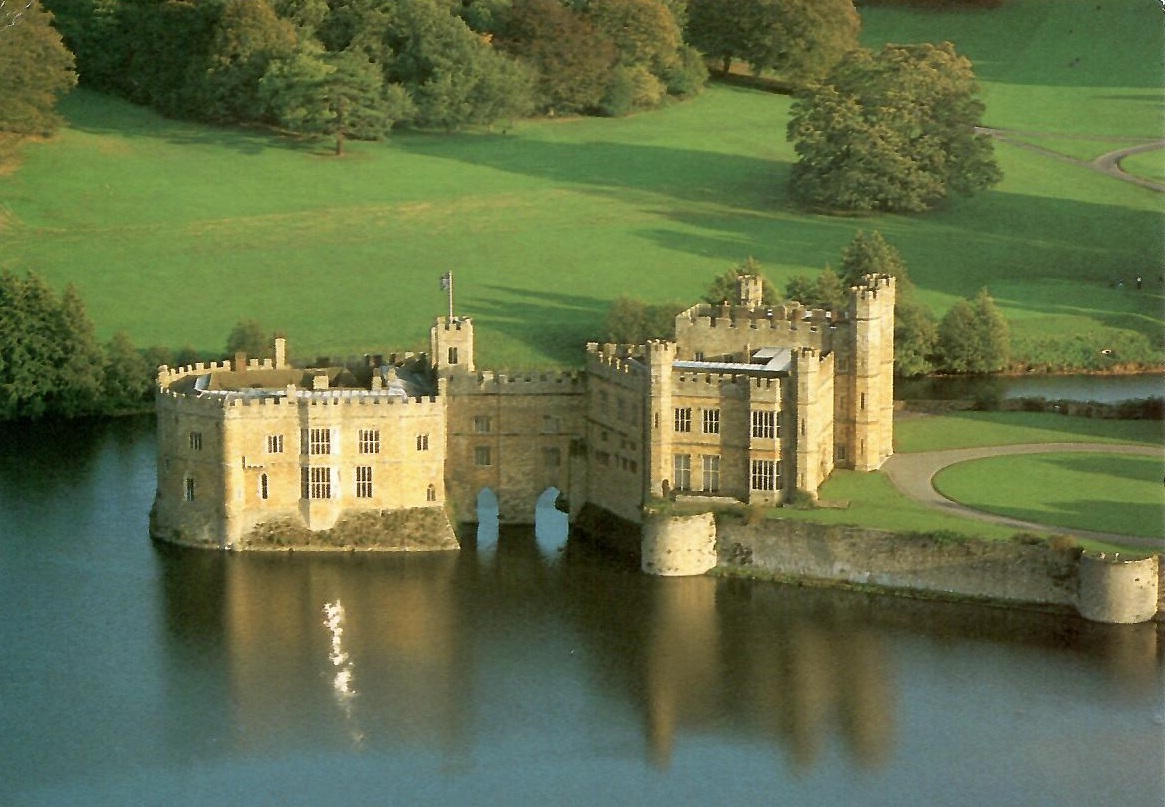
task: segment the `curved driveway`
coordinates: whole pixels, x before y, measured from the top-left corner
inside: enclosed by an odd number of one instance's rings
[[[1075,529],[1026,521],[988,513],[962,505],[941,495],[933,486],[933,477],[942,468],[964,461],[1015,454],[1027,454],[1083,452],[1134,454],[1162,457],[1162,449],[1150,446],[1126,444],[1080,443],[1039,443],[894,454],[880,468],[903,494],[926,505],[960,516],[1001,524],[1021,530],[1050,530],[1086,538],[1135,546],[1161,551],[1165,550],[1165,538],[1155,539]]]

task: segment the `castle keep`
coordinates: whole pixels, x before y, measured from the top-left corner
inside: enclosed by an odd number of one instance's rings
[[[763,307],[760,279],[742,276],[738,305],[696,305],[676,316],[675,339],[638,345],[588,344],[583,371],[500,373],[476,368],[473,326],[470,317],[439,317],[431,330],[429,354],[374,356],[341,366],[291,367],[282,338],[275,341],[273,357],[158,369],[158,490],[150,530],[159,539],[233,549],[319,543],[337,546],[368,544],[406,549],[453,548],[457,545],[445,514],[473,522],[480,491],[494,491],[501,523],[532,523],[539,494],[556,487],[573,515],[586,503],[638,524],[650,500],[673,495],[719,497],[747,503],[778,504],[798,489],[812,495],[835,467],[873,471],[892,453],[894,279],[870,276],[852,290],[845,312],[808,310],[796,303]]]

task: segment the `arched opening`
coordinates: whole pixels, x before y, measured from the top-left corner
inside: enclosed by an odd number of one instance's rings
[[[476,543],[479,551],[485,548],[496,549],[499,530],[499,515],[497,495],[489,488],[485,488],[478,492],[476,500],[476,510],[478,523],[476,535]]]
[[[555,507],[561,492],[557,487],[550,486],[540,495],[536,503],[535,512],[535,537],[539,550],[544,554],[561,552],[565,547],[568,538],[569,524],[569,515]]]

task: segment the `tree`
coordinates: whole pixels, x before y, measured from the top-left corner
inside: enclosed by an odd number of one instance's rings
[[[894,371],[896,376],[909,377],[925,375],[933,370],[932,358],[938,345],[938,327],[934,316],[930,309],[915,299],[903,299],[896,297],[895,310],[894,343]]]
[[[866,232],[859,230],[852,241],[843,250],[840,268],[840,277],[847,286],[859,285],[865,275],[888,275],[895,278],[899,293],[902,293],[902,285],[909,282],[905,263],[897,249],[888,243],[879,231]]]
[[[108,412],[138,407],[148,400],[153,390],[153,374],[154,368],[140,351],[136,349],[125,332],[117,332],[105,346],[106,365],[102,380],[103,409]]]
[[[675,317],[685,307],[678,303],[648,304],[641,300],[624,296],[614,299],[604,320],[603,332],[605,341],[620,344],[642,344],[651,339],[673,339],[675,334]]]
[[[860,18],[851,0],[689,0],[686,31],[688,40],[707,55],[720,60],[722,73],[727,74],[736,58],[747,62],[756,75],[768,69],[799,80],[821,76],[846,53],[858,46]]]
[[[962,299],[950,308],[938,325],[938,350],[944,370],[955,373],[985,373],[996,372],[1005,368],[1009,358],[1009,339],[1007,325],[986,289],[982,289],[972,301]]]
[[[760,263],[752,256],[748,256],[741,264],[728,270],[715,278],[709,286],[702,298],[707,303],[716,305],[726,301],[735,305],[740,304],[739,287],[738,278],[742,275],[759,275],[762,283],[762,304],[767,305],[773,305],[778,298],[774,287],[762,271]]]
[[[261,98],[259,84],[271,60],[291,57],[297,45],[297,36],[293,23],[279,18],[266,0],[227,0],[215,31],[207,66],[200,90],[202,114],[212,119],[226,121],[260,120],[266,117],[266,105]]]
[[[876,53],[860,49],[831,69],[825,82],[800,94],[793,104],[787,133],[798,156],[790,175],[790,193],[807,205],[831,210],[920,212],[931,209],[952,194],[971,195],[995,184],[1002,178],[988,136],[976,133],[985,105],[975,96],[978,90],[970,61],[956,53],[952,44],[926,45],[887,45]]]
[[[359,50],[348,50],[330,54],[322,52],[318,46],[309,43],[300,47],[290,58],[272,60],[259,84],[261,97],[279,123],[294,132],[335,138],[335,155],[342,156],[345,138],[377,139],[386,135],[396,121],[411,116],[413,108],[411,99],[400,85],[386,85],[381,67],[372,62]]]
[[[51,134],[62,121],[55,110],[57,101],[77,83],[73,56],[64,45],[60,35],[51,25],[52,16],[34,0],[16,12],[0,30],[0,130],[22,134]]]
[[[538,109],[566,113],[587,111],[598,107],[610,83],[617,55],[614,44],[586,18],[556,0],[515,0],[504,17],[504,22],[495,41],[502,49],[528,64],[536,76],[534,86]]]
[[[253,319],[247,318],[238,320],[228,335],[226,345],[226,353],[229,358],[240,352],[244,353],[249,357],[259,358],[268,355],[271,349],[269,337],[266,331],[260,323]]]

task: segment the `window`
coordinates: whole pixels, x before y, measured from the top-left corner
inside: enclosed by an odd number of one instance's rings
[[[772,491],[776,489],[777,463],[773,460],[751,460],[750,488],[754,490]]]
[[[283,434],[274,434],[266,436],[266,453],[271,454],[276,454],[283,453],[284,449]]]
[[[436,501],[437,498],[435,486],[432,484],[428,484],[426,491],[426,500],[430,502]]]
[[[836,461],[846,461],[846,446],[843,444],[837,444],[835,447],[835,457]]]
[[[202,450],[202,433],[193,431],[188,434],[189,442],[189,446],[191,450]]]
[[[487,416],[475,416],[473,419],[473,431],[477,433],[489,433],[491,430],[491,419]]]
[[[702,464],[703,484],[702,489],[706,492],[718,492],[720,488],[720,455],[702,455]]]
[[[301,472],[301,496],[305,499],[331,499],[331,469],[327,467],[302,467]]]
[[[706,409],[702,411],[702,429],[704,434],[719,434],[720,430],[720,409]]]
[[[674,411],[674,430],[677,432],[691,432],[691,408],[676,408]]]
[[[616,406],[617,418],[621,421],[626,418],[626,410],[625,401],[622,396],[616,396]]]
[[[330,429],[322,428],[314,428],[310,429],[303,429],[301,436],[301,446],[305,453],[312,455],[326,455],[331,453]]]
[[[560,449],[556,447],[545,447],[542,449],[543,459],[543,466],[550,468],[555,468],[560,466],[561,462],[561,458]]]
[[[267,473],[262,473],[259,478],[259,498],[266,501],[269,497],[269,482]]]
[[[195,501],[195,480],[191,477],[186,477],[184,480],[184,497],[185,501]]]
[[[474,451],[474,460],[476,465],[482,467],[491,466],[491,456],[490,447],[486,446],[477,446]]]
[[[559,432],[560,428],[560,423],[559,418],[552,416],[544,416],[543,421],[542,432],[548,434],[554,434]]]
[[[867,397],[866,393],[860,393],[860,410],[865,410],[867,403]]]
[[[597,451],[595,454],[595,458],[598,463],[604,466],[609,466],[611,455],[605,451]]]
[[[673,456],[673,474],[674,488],[677,490],[691,490],[691,456],[686,454],[677,454]]]
[[[609,408],[609,395],[607,391],[603,390],[600,393],[600,412],[607,415]]]
[[[380,454],[380,432],[376,429],[360,429],[358,436],[358,452],[361,454]]]
[[[420,434],[416,436],[416,451],[429,451],[429,434]]]
[[[761,438],[770,439],[774,437],[776,433],[775,422],[775,412],[771,411],[753,410],[751,414],[752,429],[751,434],[753,438]]]
[[[357,466],[355,470],[356,487],[355,492],[356,498],[371,498],[373,494],[372,466]]]
[[[453,365],[458,364],[458,347],[448,347],[448,364]]]

